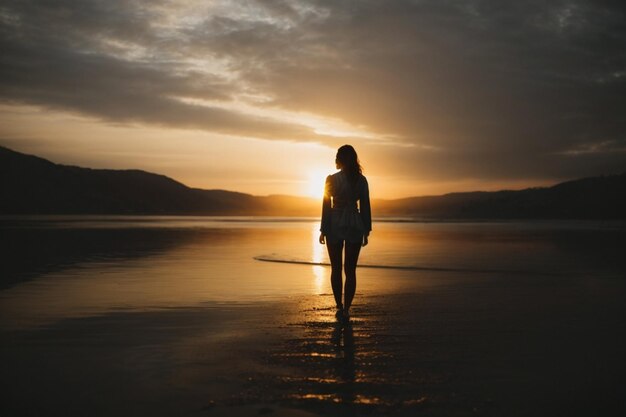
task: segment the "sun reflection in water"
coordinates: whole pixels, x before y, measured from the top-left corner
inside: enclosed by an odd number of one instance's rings
[[[323,262],[324,250],[324,245],[319,244],[319,236],[318,223],[313,223],[311,234],[312,238],[312,262],[317,263]],[[323,267],[319,265],[312,266],[312,270],[314,277],[314,284],[316,293],[320,294],[324,292],[324,284],[326,276],[325,272]]]

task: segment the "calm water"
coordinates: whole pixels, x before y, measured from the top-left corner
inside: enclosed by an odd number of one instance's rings
[[[262,300],[278,300],[300,295],[330,293],[328,266],[262,262],[254,258],[320,263],[328,262],[325,248],[318,243],[318,219],[301,219],[181,217],[81,217],[2,218],[0,222],[2,265],[0,288],[0,323],[7,327],[43,324],[64,318],[94,315],[121,310],[139,310],[191,306],[206,302],[249,303]],[[425,285],[435,285],[453,280],[491,279],[506,280],[522,277],[528,280],[593,278],[604,279],[625,279],[626,263],[623,251],[626,246],[626,229],[621,224],[560,222],[484,223],[419,223],[386,221],[375,223],[370,245],[362,250],[361,265],[390,268],[360,268],[358,292],[368,294],[414,291]]]

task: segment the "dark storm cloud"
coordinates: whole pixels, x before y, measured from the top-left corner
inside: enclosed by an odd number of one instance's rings
[[[69,1],[4,1],[0,11],[2,47],[0,92],[7,99],[82,112],[113,120],[198,128],[237,135],[282,139],[334,141],[293,122],[267,119],[218,106],[237,96],[263,97],[252,105],[305,112],[337,118],[394,140],[403,147],[362,144],[371,154],[386,157],[386,165],[423,178],[477,178],[494,179],[562,178],[623,170],[626,165],[626,27],[626,7],[619,1],[363,1],[233,1],[207,11],[190,2],[88,1],[77,3]],[[176,97],[207,99],[216,104],[209,107],[180,102]],[[202,68],[202,63],[218,62],[226,72]],[[179,10],[190,10],[192,14],[171,24]],[[198,59],[200,68],[191,65],[188,58]]]
[[[435,177],[532,178],[549,176],[555,178],[623,170],[626,165],[626,120],[622,115],[626,109],[626,14],[622,2],[561,2],[439,1],[408,2],[314,2],[316,12],[287,19],[285,30],[263,24],[252,29],[249,22],[232,22],[230,30],[204,37],[199,32],[194,40],[223,55],[242,54],[238,70],[247,82],[262,91],[272,91],[274,105],[342,117],[352,123],[420,146],[399,151],[388,157],[398,162],[406,159],[405,171]],[[609,141],[615,145],[601,150],[595,144]],[[594,152],[569,152],[581,148],[598,149]],[[440,150],[436,152],[425,151],[423,145]],[[387,147],[380,152],[394,153]]]

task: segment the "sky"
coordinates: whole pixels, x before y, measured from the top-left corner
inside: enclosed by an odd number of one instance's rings
[[[387,199],[458,191],[512,189],[546,185],[587,176],[626,172],[626,1],[397,0],[361,1],[80,0],[0,0],[0,145],[62,163],[96,168],[141,169],[167,175],[192,187],[240,191],[256,195],[281,194],[319,196],[326,175],[335,171],[334,158],[338,146],[348,143],[356,147],[374,197]]]

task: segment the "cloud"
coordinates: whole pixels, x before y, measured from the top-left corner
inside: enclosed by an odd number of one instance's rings
[[[238,136],[335,144],[351,140],[368,153],[385,159],[379,166],[401,169],[409,176],[424,178],[559,178],[596,169],[615,170],[626,164],[623,148],[626,138],[626,7],[620,1],[513,1],[479,0],[463,2],[439,0],[409,1],[150,1],[61,1],[5,1],[0,9],[0,95],[6,100],[83,113],[116,122],[131,122],[197,129]],[[301,113],[351,126],[353,135],[338,137],[297,118]],[[605,152],[579,152],[574,159],[562,150],[593,149],[604,143],[616,144]]]
[[[225,70],[212,72],[207,70],[204,60],[191,53],[180,55],[179,46],[185,47],[185,27],[168,34],[167,19],[162,19],[156,11],[139,7],[140,2],[108,2],[86,1],[78,7],[72,2],[27,2],[11,2],[1,10],[2,31],[0,67],[0,93],[4,99],[82,113],[117,122],[139,122],[173,127],[201,129],[224,134],[270,139],[310,141],[333,141],[333,137],[317,133],[309,125],[235,110],[231,104],[238,95],[247,93],[245,88]],[[197,105],[179,98],[211,100],[213,105]]]

